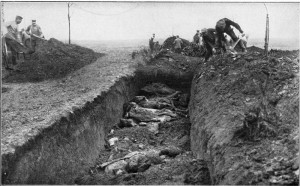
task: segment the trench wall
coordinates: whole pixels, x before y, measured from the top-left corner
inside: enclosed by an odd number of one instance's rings
[[[25,145],[21,147],[17,147],[14,154],[6,154],[2,155],[2,183],[9,184],[74,184],[74,179],[80,174],[85,172],[87,168],[93,164],[99,153],[104,147],[104,139],[106,131],[114,124],[117,123],[123,112],[123,104],[132,98],[137,92],[142,84],[137,78],[131,77],[123,77],[113,86],[107,91],[95,98],[93,102],[86,103],[83,108],[75,110],[66,117],[62,118],[51,126],[42,131]]]
[[[192,75],[183,75],[190,78],[181,78],[181,75],[174,73],[167,74],[154,72],[147,73],[137,70],[133,76],[121,78],[118,82],[107,91],[102,93],[91,102],[86,103],[82,108],[76,110],[72,113],[56,122],[29,141],[25,145],[16,148],[15,153],[2,155],[2,183],[7,184],[74,184],[75,178],[86,173],[87,169],[94,164],[96,159],[101,151],[104,150],[105,136],[111,127],[118,122],[123,113],[123,104],[133,98],[146,83],[158,82],[165,83],[170,86],[189,90]]]
[[[256,64],[242,63],[241,61],[233,62],[226,62],[217,65],[216,61],[203,67],[196,72],[192,82],[189,110],[191,125],[191,149],[194,155],[198,158],[206,160],[209,166],[211,178],[214,184],[229,185],[240,185],[251,184],[251,180],[255,178],[253,173],[249,170],[249,166],[254,165],[254,160],[249,158],[247,154],[257,147],[252,143],[238,138],[235,134],[239,131],[244,128],[245,114],[252,108],[265,108],[261,106],[264,104],[267,113],[277,113],[284,124],[290,122],[290,130],[297,132],[299,117],[299,103],[298,92],[299,84],[298,77],[290,78],[281,81],[277,80],[266,82],[267,75],[263,73],[259,74],[254,72],[260,71]],[[287,92],[284,97],[280,99],[276,106],[272,106],[271,101],[277,98],[278,92],[283,90]],[[270,143],[261,143],[261,148],[266,149],[270,147]],[[262,92],[259,83],[269,86]],[[253,72],[246,68],[244,68],[246,66],[258,68]],[[293,88],[282,90],[284,84]],[[215,69],[209,66],[214,65]]]

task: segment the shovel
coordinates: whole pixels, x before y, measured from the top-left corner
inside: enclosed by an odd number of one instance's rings
[[[9,35],[5,34],[7,35],[4,36],[12,40],[13,40],[20,45],[24,47],[25,47],[25,45],[13,37]]]
[[[42,40],[47,41],[46,39],[41,37],[34,34],[31,35],[37,38]]]
[[[234,42],[232,46],[229,47],[230,52],[233,54],[237,54],[237,53],[234,49],[239,41],[240,41],[240,37],[236,42]]]

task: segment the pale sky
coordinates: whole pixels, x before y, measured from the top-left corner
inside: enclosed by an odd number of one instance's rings
[[[264,38],[265,33],[266,15],[266,11],[263,3],[175,3],[171,2],[167,3],[157,2],[75,2],[71,7],[71,38],[75,40],[116,40],[139,39],[147,39],[151,37],[152,33],[156,33],[157,38],[165,38],[173,34],[191,40],[197,29],[206,28],[214,28],[217,21],[222,18],[226,17],[238,23],[244,31],[252,38]],[[31,19],[36,19],[38,25],[40,25],[47,39],[53,37],[64,41],[68,39],[67,3],[63,2],[5,2],[3,10],[5,21],[13,21],[16,15],[20,15],[24,18],[19,27],[24,28],[31,24]],[[270,23],[270,39],[277,38],[299,39],[299,3],[266,3],[269,11]]]

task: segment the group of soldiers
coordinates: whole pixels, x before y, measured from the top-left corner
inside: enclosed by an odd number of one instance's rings
[[[183,43],[182,39],[180,39],[179,35],[177,35],[173,43],[174,47],[176,53],[181,53],[182,45]],[[155,44],[158,44],[158,42],[154,42],[155,36],[155,34],[153,34],[149,41],[149,46],[151,54],[155,49]]]
[[[200,33],[198,29],[194,37],[194,42],[199,44],[200,45],[201,38],[202,38],[203,44],[206,49],[205,57],[205,61],[209,61],[207,60],[218,50],[225,52],[229,49],[229,50],[233,50],[236,44],[238,44],[241,48],[243,53],[247,53],[246,46],[246,41],[241,39],[237,37],[233,30],[232,26],[236,28],[242,35],[240,36],[244,37],[245,35],[243,31],[239,25],[231,20],[227,18],[224,18],[219,20],[216,24],[215,28],[210,28],[206,29],[206,28],[201,29]]]
[[[228,50],[233,50],[236,44],[238,44],[241,48],[243,53],[247,52],[246,48],[246,44],[247,44],[245,40],[242,40],[238,37],[236,35],[233,30],[232,26],[236,28],[242,35],[240,36],[244,37],[245,35],[243,31],[239,25],[231,20],[227,18],[224,18],[219,20],[216,24],[215,28],[204,28],[200,30],[202,31],[197,30],[197,31],[193,38],[193,42],[197,44],[198,46],[202,45],[204,46],[206,50],[205,55],[205,61],[208,61],[211,56],[218,51],[221,52],[225,52]],[[174,39],[174,48],[176,53],[180,53],[182,46],[183,42],[177,34],[175,41]],[[149,41],[150,51],[152,52],[153,50],[155,34],[153,34],[153,36]]]
[[[30,25],[25,29],[20,29],[19,26],[23,19],[20,15],[16,16],[15,20],[10,22],[6,22],[5,25],[7,32],[3,37],[3,42],[2,42],[5,46],[7,51],[10,51],[12,54],[12,64],[16,64],[16,58],[19,52],[25,53],[22,50],[22,48],[29,48],[31,52],[34,52],[37,45],[38,38],[39,39],[44,39],[44,36],[40,26],[36,24],[36,20],[32,20],[32,24]],[[22,47],[17,47],[20,46]]]

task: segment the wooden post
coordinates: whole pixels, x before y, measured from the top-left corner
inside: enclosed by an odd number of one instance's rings
[[[266,25],[265,40],[265,54],[268,58],[268,53],[269,39],[269,19],[267,6],[264,4],[267,12],[266,19]]]
[[[1,2],[1,8],[2,16],[1,14],[2,20],[2,24],[6,23],[5,22],[4,15],[4,2]],[[1,28],[1,37],[3,37],[4,33],[3,35],[3,31]]]
[[[265,41],[265,52],[266,56],[268,56],[268,52],[269,40],[269,18],[267,13],[266,22],[266,26]]]
[[[70,15],[69,11],[70,7],[70,2],[68,2],[68,18],[69,32],[69,44],[71,44],[71,37],[70,24]]]

